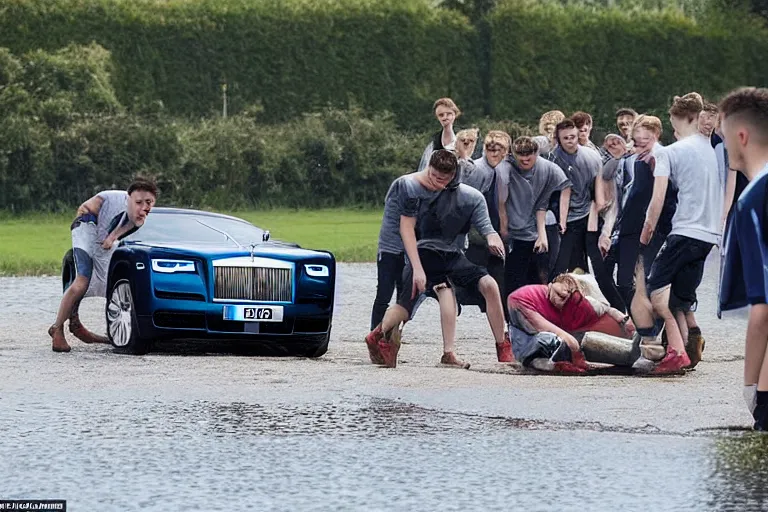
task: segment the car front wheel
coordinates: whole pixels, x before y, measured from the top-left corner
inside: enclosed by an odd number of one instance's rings
[[[118,352],[137,355],[142,355],[148,353],[150,349],[150,340],[144,339],[140,336],[130,283],[126,278],[116,282],[112,288],[107,306],[107,330],[110,341]]]

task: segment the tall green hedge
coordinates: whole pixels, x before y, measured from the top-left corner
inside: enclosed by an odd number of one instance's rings
[[[159,98],[174,115],[211,115],[222,111],[222,83],[227,83],[232,114],[256,106],[265,121],[281,121],[327,106],[346,108],[355,103],[371,112],[394,111],[403,126],[422,127],[431,124],[431,105],[436,97],[451,95],[471,112],[480,102],[480,86],[475,67],[473,28],[456,12],[432,8],[427,0],[4,0],[0,6],[0,44],[18,53],[39,49],[52,50],[68,44],[96,42],[112,52],[115,69],[115,88],[122,103],[129,107],[146,106]]]
[[[768,83],[768,30],[743,16],[727,24],[713,20],[698,23],[672,11],[623,11],[612,9],[598,10],[586,8],[527,5],[511,2],[498,7],[489,17],[492,28],[493,111],[495,116],[534,121],[545,110],[560,109],[567,113],[580,110],[594,113],[596,124],[609,128],[614,126],[614,112],[618,107],[629,106],[640,112],[654,113],[664,119],[673,96],[696,90],[714,101],[730,89],[742,85],[758,85]]]

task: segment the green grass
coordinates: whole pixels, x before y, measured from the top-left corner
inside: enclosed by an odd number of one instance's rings
[[[381,210],[345,209],[302,210],[276,210],[225,212],[245,219],[260,227],[268,229],[273,237],[299,243],[302,247],[328,250],[334,253],[338,261],[349,262],[375,261],[378,234],[382,214]],[[35,214],[22,216],[0,216],[0,275],[59,275],[61,270],[61,260],[64,254],[71,246],[69,226],[74,215],[49,215]]]

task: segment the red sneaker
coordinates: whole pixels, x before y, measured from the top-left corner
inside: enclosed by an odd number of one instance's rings
[[[497,358],[498,362],[507,363],[514,363],[515,359],[512,350],[508,332],[504,336],[504,341],[500,344],[496,344]]]
[[[553,372],[568,374],[584,374],[587,372],[586,368],[583,368],[571,362],[565,361],[554,362],[554,367]]]
[[[383,337],[378,340],[378,347],[383,360],[384,366],[390,368],[396,368],[397,362],[397,357],[401,344],[399,328],[395,327],[383,335]]]
[[[380,324],[364,338],[368,349],[370,359],[373,364],[384,364],[384,360],[379,349],[378,343],[381,338],[383,338],[383,333],[381,328],[381,324]]]
[[[679,354],[671,349],[667,351],[665,358],[651,371],[651,375],[663,375],[684,374],[684,368],[690,365],[690,360],[686,353]]]
[[[577,368],[579,368],[585,372],[589,369],[589,367],[584,355],[580,350],[579,352],[572,352],[572,364]]]

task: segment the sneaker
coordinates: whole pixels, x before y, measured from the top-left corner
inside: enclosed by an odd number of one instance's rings
[[[579,368],[585,372],[589,369],[589,367],[584,355],[582,351],[572,352],[572,364],[577,368]]]
[[[468,369],[470,368],[470,364],[463,361],[459,359],[454,352],[449,352],[443,354],[440,361],[440,366],[446,366],[455,368]]]
[[[584,368],[578,365],[568,361],[559,361],[554,363],[554,367],[553,372],[567,374],[584,374],[588,371]]]
[[[383,336],[378,341],[378,347],[383,360],[384,366],[390,368],[396,368],[397,362],[397,355],[401,346],[400,335],[400,330],[396,327],[383,334]]]
[[[689,329],[687,341],[685,347],[686,353],[690,360],[690,364],[685,369],[693,369],[701,360],[703,351],[705,347],[705,341],[702,335],[700,327],[694,327]]]
[[[68,352],[72,349],[68,344],[65,337],[63,327],[61,326],[53,325],[49,328],[48,333],[52,339],[52,350],[55,352]]]
[[[108,338],[105,336],[98,335],[91,332],[80,322],[79,318],[76,314],[69,319],[69,329],[72,334],[83,342],[88,344],[95,343],[101,343],[106,344],[110,343]]]
[[[496,344],[497,358],[498,362],[507,363],[514,363],[515,359],[512,351],[511,344],[508,331],[504,336],[504,341],[500,344]]]
[[[635,361],[632,366],[636,373],[644,375],[649,374],[654,370],[658,362],[649,359],[641,355]]]
[[[656,366],[650,373],[654,375],[663,375],[680,374],[684,373],[684,368],[690,364],[690,360],[686,353],[679,354],[673,350],[669,350],[663,360],[659,363]]]
[[[364,338],[368,348],[369,356],[372,363],[380,365],[385,363],[378,345],[379,340],[384,336],[381,328],[381,324],[380,324]]]

